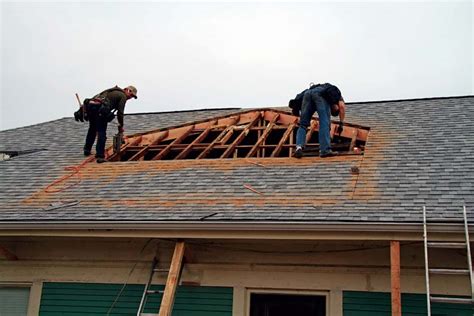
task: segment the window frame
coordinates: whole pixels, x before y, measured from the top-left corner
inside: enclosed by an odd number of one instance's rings
[[[300,296],[321,296],[325,297],[326,315],[324,316],[330,316],[329,310],[330,310],[329,306],[330,300],[330,291],[320,290],[295,289],[277,289],[255,288],[246,288],[245,299],[245,316],[250,316],[251,306],[250,307],[251,301],[251,294],[280,294]]]

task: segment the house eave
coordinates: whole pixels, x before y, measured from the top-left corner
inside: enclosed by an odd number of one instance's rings
[[[376,222],[372,223],[350,222],[285,222],[215,221],[211,222],[193,221],[119,221],[38,221],[34,222],[0,222],[0,236],[58,236],[81,237],[124,237],[147,238],[199,238],[222,239],[255,239],[336,240],[422,240],[423,227],[421,223],[384,223]],[[438,238],[444,240],[462,240],[464,233],[463,225],[459,223],[429,223],[429,232],[433,238]],[[474,225],[469,229],[474,231]]]

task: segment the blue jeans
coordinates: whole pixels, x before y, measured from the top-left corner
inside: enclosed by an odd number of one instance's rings
[[[330,143],[330,133],[331,111],[329,103],[321,96],[322,88],[317,87],[306,91],[304,96],[301,110],[299,127],[297,131],[296,140],[297,147],[298,146],[304,147],[306,140],[306,130],[310,125],[313,114],[317,111],[319,118],[319,133],[320,155],[327,153],[331,150]]]
[[[85,143],[84,150],[90,152],[97,136],[96,151],[96,158],[105,158],[105,151],[107,124],[109,123],[103,118],[98,116],[98,110],[96,107],[92,107],[88,110],[89,124],[89,128],[87,134]]]

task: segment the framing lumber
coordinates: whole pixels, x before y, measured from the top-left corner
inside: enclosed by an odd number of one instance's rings
[[[260,146],[266,139],[271,132],[272,129],[275,123],[278,119],[280,115],[279,114],[275,114],[272,119],[269,123],[267,127],[263,133],[259,138],[255,144],[249,152],[246,157],[247,158],[254,156],[257,151],[259,150]]]
[[[392,316],[401,316],[401,303],[400,280],[400,241],[390,241],[390,249],[391,271],[391,296]]]
[[[200,153],[196,159],[200,159],[205,158],[216,144],[221,141],[222,138],[231,130],[233,125],[239,120],[239,116],[235,117],[234,116],[232,123],[217,136],[206,148],[205,150]]]
[[[244,139],[248,132],[251,127],[256,123],[257,123],[261,116],[261,112],[257,112],[257,113],[254,117],[246,126],[233,142],[221,156],[220,158],[226,158],[234,151],[236,146]]]
[[[356,128],[353,132],[353,134],[350,145],[349,146],[349,151],[353,151],[354,149],[354,147],[356,143],[358,132],[359,130]]]
[[[145,156],[146,153],[151,146],[159,144],[161,141],[167,137],[169,133],[168,131],[163,131],[165,132],[158,136],[158,138],[146,146],[129,159],[129,161],[136,161],[140,159]]]
[[[222,135],[219,135],[218,140],[221,144],[225,144],[230,138],[237,127],[238,126],[233,126],[238,122],[240,121],[240,117],[237,117],[234,123],[228,126],[227,128],[227,132],[220,137]]]
[[[157,155],[150,160],[157,160],[161,159],[167,155],[171,150],[173,146],[173,145],[181,143],[191,132],[194,128],[194,125],[192,125],[185,130],[183,134],[182,134],[173,141],[166,147]]]
[[[171,316],[173,308],[176,291],[179,281],[182,269],[184,255],[185,249],[185,242],[180,241],[176,243],[168,276],[163,295],[159,312],[159,316]]]
[[[280,140],[277,146],[274,150],[271,155],[271,157],[277,157],[282,149],[284,144],[287,140],[290,135],[293,131],[295,126],[296,126],[296,119],[294,122],[290,124]]]
[[[198,156],[196,159],[200,159],[205,158],[216,144],[219,143],[220,139],[231,129],[231,126],[229,126],[220,133],[217,138],[212,141]]]
[[[288,125],[298,120],[300,118],[292,115],[292,114],[282,111],[270,110],[266,110],[266,112],[273,112],[280,113],[279,123],[286,125]]]
[[[204,140],[210,132],[212,130],[213,126],[217,121],[215,120],[203,131],[202,131],[200,135],[192,142],[180,153],[178,155],[175,159],[176,160],[180,159],[184,159],[191,151],[193,147],[194,146]]]
[[[8,260],[13,261],[18,260],[18,257],[14,254],[4,247],[0,245],[0,257],[3,257],[7,259]]]
[[[330,125],[330,137],[331,141],[333,140],[335,133],[336,135],[336,131],[337,125],[335,123],[331,122]]]
[[[222,144],[225,144],[231,137],[235,131],[236,130],[236,126],[229,126],[225,134],[220,140],[219,142]]]
[[[264,114],[264,118],[258,121],[257,127],[253,127],[254,130],[257,129],[257,136],[259,140],[262,135],[264,129],[265,130],[267,127],[264,126],[265,119],[265,115]],[[264,148],[262,151],[257,151],[257,158],[261,157],[262,154],[264,157],[265,152]]]
[[[282,149],[288,149],[288,155],[283,155],[291,157],[294,151],[294,135],[297,124],[298,118],[285,112],[272,109],[265,109],[261,110],[251,110],[244,112],[185,124],[164,129],[160,129],[149,132],[132,135],[128,137],[128,143],[122,146],[120,153],[113,153],[110,146],[107,151],[110,160],[117,161],[124,159],[128,161],[147,160],[154,160],[167,159],[167,155],[171,153],[175,160],[187,159],[191,156],[201,159],[208,157],[212,154],[212,158],[246,157],[280,157]],[[369,134],[369,128],[360,125],[345,123],[343,132],[339,136],[344,138],[345,147],[340,150],[352,152],[359,140],[362,151]],[[319,122],[318,118],[313,118],[306,136],[306,142],[309,146],[313,134],[319,130]],[[335,137],[338,122],[331,120],[330,131],[331,140]],[[280,139],[273,139],[273,130],[281,130],[283,135]],[[251,132],[252,143],[241,144]],[[272,138],[272,144],[267,145],[268,138]]]
[[[311,138],[313,133],[318,126],[319,129],[319,122],[313,119],[314,120],[311,120],[310,128],[308,132],[307,131],[306,139],[306,143],[310,143],[309,142]]]

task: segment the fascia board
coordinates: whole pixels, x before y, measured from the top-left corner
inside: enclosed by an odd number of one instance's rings
[[[98,222],[83,221],[64,222],[0,222],[0,236],[42,236],[119,237],[190,238],[269,239],[354,239],[361,240],[365,239],[390,240],[422,240],[423,227],[421,223],[351,223],[329,222],[267,222],[263,223],[247,222],[185,222],[173,221],[163,222],[141,221],[123,221],[119,222],[107,221]],[[438,223],[429,225],[429,234],[438,234],[441,239],[451,236],[456,240],[464,236],[463,225],[454,223]],[[470,225],[470,231],[474,231],[474,225]]]

